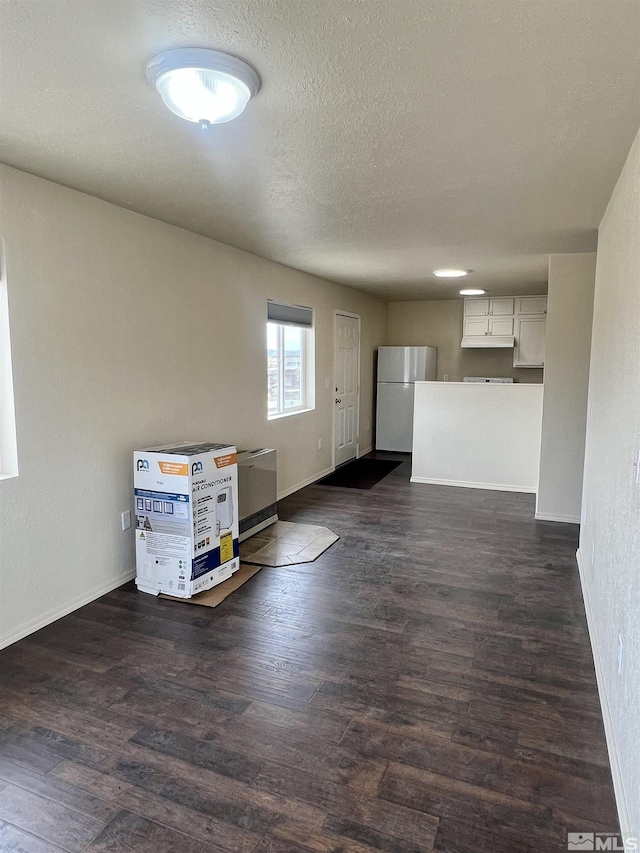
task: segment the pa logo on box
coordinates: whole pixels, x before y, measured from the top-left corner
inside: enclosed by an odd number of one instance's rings
[[[595,850],[595,833],[568,833],[568,850],[573,851],[591,851]]]

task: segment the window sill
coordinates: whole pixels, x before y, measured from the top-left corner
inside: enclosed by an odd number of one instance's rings
[[[18,477],[18,473],[14,473],[0,473],[0,481],[6,480]]]
[[[316,407],[311,407],[309,408],[301,409],[297,409],[293,411],[276,414],[272,415],[268,415],[268,421],[277,420],[314,411]]]

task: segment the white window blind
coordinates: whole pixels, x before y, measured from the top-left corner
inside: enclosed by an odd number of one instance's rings
[[[309,328],[313,327],[313,311],[311,308],[268,300],[268,321],[282,325],[295,326]]]

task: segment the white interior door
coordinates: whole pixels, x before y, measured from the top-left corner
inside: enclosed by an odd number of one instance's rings
[[[335,397],[334,414],[334,461],[337,466],[357,457],[359,394],[359,318],[342,314],[336,312],[335,319],[334,346]]]

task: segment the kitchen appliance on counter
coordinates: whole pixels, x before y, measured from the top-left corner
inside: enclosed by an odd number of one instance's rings
[[[511,384],[514,382],[513,378],[499,377],[480,377],[468,376],[463,378],[463,382],[468,383],[479,383],[502,384]]]
[[[414,383],[418,381],[435,381],[437,349],[429,346],[411,347],[396,347],[386,346],[378,348],[376,424],[376,449],[401,452],[411,452],[413,439]]]
[[[276,450],[261,448],[248,451],[238,451],[237,457],[238,465],[238,500],[239,522],[239,542],[243,541],[277,521],[277,473]]]

